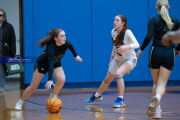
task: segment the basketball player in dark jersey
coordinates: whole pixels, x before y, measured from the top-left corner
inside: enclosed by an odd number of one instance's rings
[[[53,85],[54,86],[53,91],[50,95],[49,98],[58,97],[57,95],[63,86],[65,82],[65,75],[63,69],[61,65],[61,59],[64,55],[67,49],[70,49],[74,56],[76,61],[81,62],[82,62],[82,60],[76,53],[72,45],[69,41],[66,40],[65,32],[61,29],[54,29],[50,31],[48,36],[47,36],[43,39],[37,44],[38,46],[42,47],[46,46],[46,48],[37,58],[36,62],[34,66],[34,71],[32,81],[29,87],[27,87],[23,94],[21,98],[17,103],[15,107],[16,110],[22,110],[22,106],[25,100],[32,95],[32,93],[36,90],[39,85],[41,80],[46,73],[48,72],[48,80],[44,87],[47,89],[51,89],[51,85]],[[52,76],[56,78],[56,83],[54,84],[52,80]]]
[[[151,47],[149,55],[149,65],[147,65],[151,68],[151,72],[153,77],[153,83],[152,96],[151,103],[148,108],[147,112],[147,116],[150,117],[157,118],[161,118],[161,114],[160,114],[162,110],[160,108],[160,101],[165,92],[165,88],[169,77],[174,65],[175,57],[175,56],[179,54],[180,49],[180,45],[179,44],[176,48],[174,44],[170,42],[170,43],[169,47],[164,46],[161,41],[164,34],[165,34],[169,31],[174,31],[178,29],[179,29],[179,20],[174,17],[169,15],[168,11],[169,7],[169,5],[168,0],[158,0],[156,4],[157,11],[160,14],[150,19],[148,23],[148,31],[143,43],[141,47],[137,53],[137,58],[139,58],[139,56],[150,42],[152,37],[153,37],[153,41]]]

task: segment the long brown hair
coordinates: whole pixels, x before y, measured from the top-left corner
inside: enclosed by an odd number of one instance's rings
[[[119,17],[120,17],[122,22],[126,22],[125,23],[123,27],[119,34],[117,35],[115,40],[114,41],[112,37],[112,43],[116,46],[121,46],[123,44],[123,40],[125,35],[125,33],[128,28],[127,24],[127,20],[125,16],[121,15],[116,15]]]
[[[45,38],[41,38],[39,43],[34,46],[36,46],[43,47],[48,44],[54,41],[54,37],[58,37],[58,34],[62,31],[64,30],[60,29],[52,29],[49,33]]]

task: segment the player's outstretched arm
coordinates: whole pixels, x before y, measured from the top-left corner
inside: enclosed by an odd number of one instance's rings
[[[76,56],[75,59],[77,62],[82,62],[83,61],[80,56]]]
[[[180,43],[180,29],[177,31],[171,31],[164,35],[162,41],[162,42],[165,46],[169,46],[169,41],[171,40],[174,44],[175,42]]]

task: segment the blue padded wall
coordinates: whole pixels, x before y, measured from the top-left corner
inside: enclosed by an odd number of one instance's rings
[[[141,45],[145,37],[147,29],[148,13],[148,1],[146,0],[141,1],[139,0],[135,2],[132,0],[123,1],[117,0],[109,1],[105,0],[93,0],[92,3],[92,39],[93,45],[92,43],[93,59],[93,81],[103,81],[106,75],[108,70],[110,58],[113,46],[111,39],[111,30],[113,29],[113,25],[114,17],[119,14],[123,15],[127,18],[127,22],[128,28],[132,30],[132,31],[139,43]],[[135,70],[131,71],[129,75],[125,75],[124,78],[125,81],[140,81],[149,80],[149,68],[147,67],[148,61],[148,49],[146,49],[140,57],[142,59],[139,59],[137,65],[134,69]],[[138,50],[137,48],[136,51]]]
[[[65,31],[67,40],[71,42],[75,49],[77,53],[84,61],[81,63],[76,62],[74,58],[72,53],[68,50],[65,55],[61,62],[66,76],[66,82],[82,82],[86,81],[87,82],[92,80],[92,73],[91,68],[92,70],[91,59],[91,18],[90,14],[91,14],[90,0],[83,1],[79,0],[76,1],[72,0],[64,1],[60,0],[48,1],[44,2],[44,0],[35,0],[33,1],[34,31],[34,44],[38,43],[40,37],[45,36],[49,31],[50,30],[56,28],[60,28],[64,30]],[[39,53],[45,49],[46,48],[42,48],[34,47],[34,57],[38,56]],[[42,81],[42,83],[46,82],[47,80],[47,74]]]
[[[32,17],[33,19],[32,6],[32,0],[23,0],[22,3],[23,9],[22,7],[23,11],[23,56],[26,57],[33,57],[33,50],[34,52],[33,43],[33,38],[34,40],[33,33],[34,33],[33,28],[33,21]],[[25,63],[24,65],[25,69],[24,76],[24,84],[30,84],[32,78],[33,72],[33,61],[29,62],[31,63]]]
[[[30,31],[24,30],[24,34],[25,45],[24,50],[27,52],[24,52],[24,56],[30,56],[36,58],[40,52],[41,52],[46,48],[40,48],[34,45],[38,43],[41,37],[45,37],[49,30],[55,28],[59,28],[63,29],[66,33],[67,40],[69,40],[73,45],[77,53],[84,61],[81,63],[76,62],[70,50],[67,50],[66,54],[62,60],[62,64],[66,77],[66,82],[87,82],[92,80],[92,76],[91,53],[91,4],[90,0],[82,1],[76,1],[72,0],[68,1],[58,1],[60,0],[51,1],[37,0],[39,1],[34,0],[32,1],[27,1],[32,3],[31,4],[24,1],[23,5],[25,10],[24,13],[24,27],[29,26]],[[25,66],[25,84],[30,84],[32,76],[33,64],[29,66]],[[45,83],[47,80],[47,75],[46,75],[40,83]],[[26,17],[27,15],[32,18]]]

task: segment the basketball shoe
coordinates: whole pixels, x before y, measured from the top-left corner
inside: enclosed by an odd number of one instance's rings
[[[125,107],[126,105],[125,104],[124,99],[123,99],[119,97],[118,97],[115,102],[113,106],[114,107]]]
[[[100,95],[99,97],[95,97],[94,93],[89,99],[87,99],[85,103],[87,104],[91,104],[95,101],[98,102],[102,100],[104,98]]]

